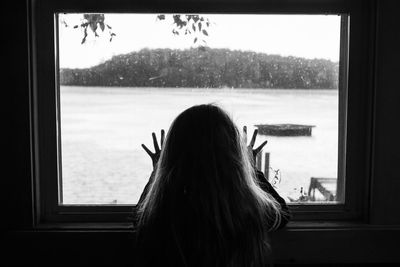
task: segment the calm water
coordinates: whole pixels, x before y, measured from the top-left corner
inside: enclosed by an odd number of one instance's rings
[[[330,90],[285,90],[201,89],[131,88],[65,87],[61,88],[62,177],[64,203],[73,204],[115,203],[120,204],[136,203],[147,181],[152,169],[151,160],[141,147],[142,142],[152,147],[151,131],[155,131],[158,137],[161,128],[168,129],[171,122],[181,111],[195,104],[208,103],[218,104],[228,112],[240,128],[244,125],[248,126],[250,135],[255,124],[267,123],[293,123],[315,125],[311,137],[286,137],[258,136],[256,145],[267,139],[268,143],[263,151],[270,153],[270,167],[280,170],[282,181],[277,186],[280,193],[285,196],[297,196],[300,186],[308,190],[310,177],[337,177],[338,115],[338,92]]]

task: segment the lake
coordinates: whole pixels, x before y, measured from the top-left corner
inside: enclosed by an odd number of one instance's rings
[[[246,124],[250,138],[255,124],[288,123],[315,125],[312,131],[312,136],[304,137],[295,137],[257,136],[256,146],[264,140],[268,140],[268,144],[264,147],[263,152],[270,153],[270,166],[275,170],[279,169],[281,180],[276,186],[279,193],[286,197],[296,195],[302,186],[307,192],[311,177],[337,178],[338,136],[338,90],[332,90],[216,89],[91,87],[61,86],[61,142],[63,204],[129,204],[136,203],[148,179],[152,169],[151,159],[141,147],[142,142],[152,149],[152,141],[151,134],[154,130],[159,138],[160,129],[168,129],[173,119],[185,109],[196,104],[215,103],[227,111],[240,129]]]

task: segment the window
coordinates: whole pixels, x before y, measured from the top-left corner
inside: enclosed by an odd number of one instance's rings
[[[258,142],[268,139],[269,143],[259,159],[260,167],[289,203],[322,203],[341,202],[336,193],[339,162],[345,155],[338,153],[339,129],[343,132],[345,117],[339,127],[339,95],[346,95],[346,88],[339,88],[340,27],[345,21],[337,15],[183,14],[68,14],[57,14],[60,91],[60,163],[61,204],[136,204],[152,170],[151,162],[140,144],[150,142],[150,133],[161,128],[167,129],[174,117],[186,108],[195,104],[216,103],[228,111],[239,126],[259,129]]]
[[[278,189],[289,201],[297,219],[334,219],[359,217],[362,194],[356,190],[361,179],[355,174],[364,167],[360,157],[365,140],[356,138],[369,126],[356,123],[364,118],[363,108],[367,101],[363,96],[355,100],[361,89],[359,80],[353,78],[348,86],[348,66],[353,62],[353,70],[360,53],[349,46],[349,10],[338,8],[328,11],[322,6],[312,13],[294,9],[289,13],[283,8],[272,9],[272,14],[255,14],[256,9],[240,10],[243,14],[216,6],[205,12],[194,12],[179,9],[175,11],[164,7],[147,14],[122,3],[120,7],[112,9],[102,5],[96,10],[56,3],[43,6],[37,5],[36,19],[42,27],[36,29],[37,46],[36,83],[33,92],[33,103],[36,177],[38,182],[38,201],[43,221],[125,221],[147,181],[151,169],[150,161],[140,147],[140,143],[150,143],[150,132],[166,129],[173,118],[186,107],[200,102],[216,102],[230,112],[239,126],[259,127],[259,131],[270,131],[258,136],[258,142],[266,138],[269,142],[260,161],[261,167]],[[317,49],[312,50],[316,55],[294,55],[290,52],[267,52],[238,46],[223,50],[224,44],[212,46],[212,37],[217,28],[212,25],[199,35],[190,35],[186,39],[186,47],[170,47],[163,45],[145,48],[146,44],[130,53],[122,48],[117,51],[103,49],[102,59],[98,54],[92,61],[75,58],[90,58],[89,49],[83,54],[73,47],[87,45],[93,50],[118,43],[118,37],[132,39],[132,35],[123,37],[123,30],[117,31],[118,21],[129,21],[129,15],[133,19],[148,20],[169,29],[168,35],[175,43],[185,32],[171,33],[182,29],[164,21],[179,13],[183,19],[193,14],[216,21],[228,22],[245,18],[250,27],[262,32],[269,30],[264,24],[251,24],[253,18],[267,21],[272,18],[286,20],[302,17],[302,21],[317,19],[321,22],[331,20],[334,27],[329,31],[320,30],[315,36],[322,35],[333,38],[330,43],[335,45],[321,49],[337,55],[320,59]],[[206,55],[216,69],[228,66],[219,79],[207,74],[206,64],[193,64],[202,70],[188,76],[188,68],[181,67],[193,59],[189,54]],[[86,38],[81,26],[83,14],[105,14],[105,24],[97,31],[100,36],[94,37],[89,25]],[[241,67],[236,72],[228,73],[234,68],[228,64],[226,53],[250,65],[248,69]],[[126,69],[118,69],[122,62],[141,64],[139,68],[131,68],[138,78],[132,80]],[[291,64],[284,65],[285,60],[308,66],[308,73],[300,76]],[[308,134],[312,136],[286,137],[284,125],[299,134]],[[111,78],[93,70],[107,69],[107,65],[113,65]],[[261,38],[266,43],[268,38],[254,31],[247,31],[251,36],[244,39]],[[166,54],[167,65],[161,68],[157,59]],[[141,26],[142,34],[150,34],[145,26]],[[158,33],[151,43],[160,43]],[[148,117],[133,116],[144,111]],[[245,72],[244,77],[237,78],[237,72]],[[54,39],[49,38],[48,32],[55,32]],[[305,133],[300,131],[298,125],[305,126]],[[148,40],[136,34],[140,42]],[[349,157],[359,159],[348,164]],[[199,79],[188,86],[192,77]],[[139,78],[145,78],[140,85],[136,84]],[[264,108],[266,102],[272,107],[268,110]],[[187,90],[198,85],[202,88]],[[165,19],[160,19],[160,15],[166,14]],[[290,82],[281,86],[280,81]],[[166,117],[158,118],[160,112]],[[228,38],[219,38],[227,43]],[[301,44],[301,37],[296,41]],[[167,87],[168,92],[161,90]]]

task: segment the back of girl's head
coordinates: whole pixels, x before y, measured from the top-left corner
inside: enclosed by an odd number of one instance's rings
[[[180,262],[189,266],[264,266],[268,245],[265,239],[265,224],[267,216],[276,209],[276,204],[272,198],[258,187],[254,179],[254,172],[249,159],[245,145],[236,126],[225,112],[215,105],[199,105],[187,109],[176,118],[169,130],[157,167],[154,180],[145,199],[139,208],[139,230],[142,239],[151,247],[152,239],[161,237],[166,243],[164,247],[176,252]]]

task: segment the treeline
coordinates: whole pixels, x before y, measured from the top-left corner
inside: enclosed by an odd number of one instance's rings
[[[143,49],[137,52],[115,56],[103,63],[90,68],[80,69],[60,69],[60,84],[65,85],[94,86],[152,87],[233,88],[275,88],[290,89],[294,88],[301,89],[338,89],[338,63],[323,59],[308,59],[290,56],[286,57],[246,51],[234,51],[227,49],[192,48],[184,50],[162,49]]]

